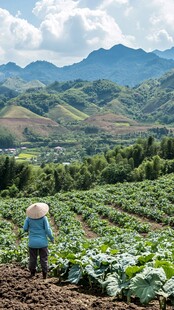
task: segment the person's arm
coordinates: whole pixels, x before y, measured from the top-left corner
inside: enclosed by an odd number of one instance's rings
[[[54,238],[52,230],[50,227],[47,217],[45,215],[44,219],[45,229],[47,235],[51,241],[52,242],[54,242]]]
[[[25,220],[23,228],[24,232],[28,232],[29,228],[29,221],[28,216]]]

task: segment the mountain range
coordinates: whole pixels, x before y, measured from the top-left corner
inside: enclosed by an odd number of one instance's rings
[[[164,50],[165,51],[155,50],[152,52],[154,53],[160,57],[162,58],[169,59],[173,59],[174,61],[174,47],[172,47],[172,48]]]
[[[117,83],[120,85],[127,85],[132,87],[137,85],[148,79],[160,77],[161,75],[174,68],[174,59],[166,59],[161,57],[160,51],[156,51],[148,53],[141,49],[133,49],[120,44],[118,44],[107,50],[102,48],[92,52],[88,56],[88,57],[77,63],[76,63],[62,67],[58,67],[53,64],[46,61],[39,61],[33,62],[22,68],[16,64],[11,62],[0,66],[0,82],[10,77],[18,77],[28,82],[35,80],[38,80],[42,83],[47,85],[55,81],[59,81],[60,82],[80,79],[90,81],[101,79],[106,79]]]
[[[164,59],[152,53],[147,53],[140,49],[134,50],[118,44],[109,50],[101,49],[92,53],[80,63],[60,68],[50,63],[43,61],[34,62],[23,68],[11,63],[0,66],[0,148],[1,146],[1,136],[12,135],[17,144],[25,142],[34,144],[41,143],[53,145],[58,143],[62,146],[75,146],[77,150],[87,149],[91,153],[91,142],[94,149],[103,150],[121,139],[134,139],[140,135],[146,135],[149,130],[160,132],[159,128],[167,127],[168,132],[174,131],[174,60]],[[116,76],[122,83],[115,82]]]

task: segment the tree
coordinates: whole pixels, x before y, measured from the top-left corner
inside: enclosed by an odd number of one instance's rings
[[[173,159],[174,157],[174,140],[173,138],[169,138],[165,137],[161,142],[161,156],[166,159]]]
[[[146,142],[145,149],[145,156],[148,157],[153,157],[151,156],[155,155],[155,140],[153,136],[149,136]]]
[[[69,191],[73,189],[74,187],[74,181],[72,177],[71,177],[69,173],[66,173],[64,177],[63,183],[62,186],[62,190],[65,191]]]
[[[118,182],[122,182],[130,179],[131,166],[128,164],[122,165],[124,164],[110,164],[104,169],[103,170],[101,174],[101,182],[103,183],[114,184]]]
[[[24,164],[21,164],[20,171],[17,177],[18,179],[18,186],[19,190],[21,190],[25,188],[30,178],[31,173],[31,169],[29,165],[27,164],[28,165]]]
[[[153,162],[153,168],[154,172],[153,170],[153,175],[154,179],[157,179],[159,177],[161,170],[161,160],[159,156],[157,154],[155,157],[154,155]]]
[[[132,171],[133,170],[135,166],[134,164],[134,160],[131,156],[131,158],[129,158],[128,163],[131,167]]]
[[[89,172],[86,166],[83,166],[77,175],[76,186],[77,189],[81,189],[86,190],[90,188],[91,187],[92,179],[91,173]]]
[[[15,141],[15,137],[6,129],[8,128],[0,127],[0,148],[5,148],[14,147],[16,143]]]
[[[42,197],[50,195],[53,195],[54,193],[54,181],[53,174],[48,174],[48,175],[45,173],[43,173],[41,174],[39,179],[37,179],[36,186],[36,191],[38,194],[38,196],[42,196]]]
[[[167,147],[166,145],[167,149],[167,159],[173,159],[174,157],[174,139],[170,138],[167,140]]]
[[[54,190],[55,192],[59,192],[61,190],[62,186],[60,178],[60,176],[57,170],[55,170],[54,173],[54,182],[55,186],[54,184]]]
[[[142,162],[144,158],[144,152],[143,148],[140,144],[136,144],[133,146],[132,153],[132,159],[133,157],[135,167],[138,167]]]
[[[153,163],[149,161],[145,164],[145,178],[151,180],[153,180],[154,179],[153,174]]]
[[[7,156],[6,155],[4,162],[2,166],[1,175],[1,181],[0,188],[1,190],[5,189],[10,185],[12,184],[12,180],[10,176],[10,158]]]
[[[9,195],[11,198],[16,197],[19,191],[19,190],[14,183],[10,188],[9,186],[9,190],[7,191],[9,191]]]
[[[161,170],[161,161],[159,156],[155,156],[151,161],[147,161],[145,165],[145,178],[151,180],[157,179],[160,174]]]
[[[58,165],[54,171],[54,185],[55,183],[54,188],[55,192],[59,192],[63,187],[63,186],[66,176],[67,173],[69,176],[69,172],[66,172],[65,167],[66,166],[64,166],[60,164],[61,165]]]

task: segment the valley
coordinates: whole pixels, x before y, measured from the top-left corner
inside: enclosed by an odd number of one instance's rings
[[[23,89],[24,81],[15,77],[5,81],[1,87],[6,87],[6,91],[4,95],[1,94],[0,103],[0,144],[3,149],[4,137],[6,141],[4,147],[19,147],[27,144],[30,148],[41,147],[54,147],[58,145],[66,149],[71,155],[64,156],[64,161],[70,161],[70,158],[74,158],[73,153],[78,152],[76,159],[82,158],[86,155],[92,155],[102,152],[119,144],[124,145],[134,143],[138,137],[144,138],[152,134],[158,139],[164,135],[173,136],[174,121],[173,108],[174,110],[173,73],[172,71],[159,79],[146,81],[136,87],[131,88],[126,86],[122,86],[108,80],[99,80],[91,82],[80,80],[61,82],[55,82],[46,86],[26,89]],[[18,84],[18,92],[12,95],[11,92],[15,89]],[[5,145],[8,140],[13,141],[13,145]],[[8,90],[7,85],[11,87]]]

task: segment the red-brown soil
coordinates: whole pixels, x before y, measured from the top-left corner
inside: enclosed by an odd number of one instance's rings
[[[105,113],[107,114],[102,114],[89,116],[89,117],[84,120],[84,123],[87,123],[91,125],[94,125],[112,134],[125,134],[135,132],[143,132],[148,130],[148,129],[154,127],[151,125],[146,125],[138,124],[137,122],[122,115],[118,115],[113,113]]]
[[[69,284],[65,282],[59,283],[58,279],[49,277],[44,281],[40,272],[34,278],[30,279],[28,269],[23,269],[19,266],[14,264],[7,264],[5,265],[0,265],[0,309],[21,310],[33,309],[36,310],[47,309],[70,310],[147,310],[159,310],[159,306],[158,301],[151,302],[148,306],[142,306],[135,301],[128,304],[114,299],[111,297],[104,295],[100,292],[88,289],[77,285]],[[167,306],[167,310],[171,310],[171,306]]]
[[[24,130],[26,127],[36,134],[47,137],[56,130],[62,131],[63,133],[65,129],[61,126],[55,122],[50,119],[46,118],[19,118],[0,118],[0,126],[2,126],[9,129],[7,130],[9,131],[19,139],[24,140],[24,138],[25,138],[23,134]]]

